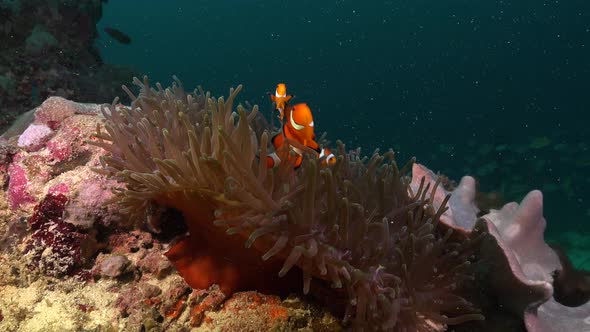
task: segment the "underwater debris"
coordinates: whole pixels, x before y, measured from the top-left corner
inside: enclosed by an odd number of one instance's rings
[[[99,128],[92,143],[110,152],[96,171],[124,182],[128,188],[118,193],[123,211],[141,221],[153,202],[183,211],[191,237],[171,249],[168,256],[190,285],[204,288],[217,282],[225,293],[250,287],[271,276],[285,276],[295,266],[303,272],[303,292],[308,293],[313,279],[331,282],[336,291],[347,294],[345,319],[352,320],[355,329],[438,331],[451,324],[483,319],[474,305],[458,295],[462,282],[470,279],[470,260],[479,237],[477,233],[460,241],[451,238],[453,231],[438,223],[439,218],[446,210],[446,200],[437,210],[431,206],[432,197],[427,194],[430,185],[420,185],[417,190],[410,190],[407,172],[411,164],[399,170],[393,158],[393,151],[361,159],[357,150],[347,153],[343,144],[339,145],[337,163],[332,167],[322,167],[314,155],[308,155],[299,171],[284,161],[275,169],[267,169],[265,164],[269,142],[268,132],[257,138],[249,124],[258,111],[256,105],[248,115],[240,105],[234,113],[233,103],[242,86],[230,90],[230,97],[216,99],[199,89],[188,95],[178,81],[170,89],[152,88],[146,78],[133,81],[141,89],[138,97],[125,87],[132,101],[130,109],[116,107],[116,102],[104,109],[105,131]]]

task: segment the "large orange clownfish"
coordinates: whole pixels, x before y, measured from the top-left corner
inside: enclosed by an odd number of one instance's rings
[[[318,144],[315,140],[314,123],[311,110],[306,103],[300,103],[292,106],[287,106],[285,114],[288,118],[283,123],[282,131],[273,137],[272,141],[275,151],[267,156],[267,167],[272,168],[278,166],[282,160],[289,160],[295,168],[299,167],[302,163],[303,157],[303,151],[294,146],[290,146],[290,150],[295,152],[294,156],[287,150],[282,148],[288,139],[296,142],[317,152],[319,158],[324,158],[322,163],[325,165],[333,165],[336,161],[336,157],[326,148],[320,149]]]
[[[291,95],[287,95],[287,91],[285,83],[279,83],[276,88],[274,96],[270,92],[269,94],[271,99],[275,104],[275,110],[279,110],[279,117],[282,122],[284,117],[284,113],[289,101],[294,97]]]

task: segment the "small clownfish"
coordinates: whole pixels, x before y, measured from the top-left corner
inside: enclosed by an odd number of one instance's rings
[[[284,115],[284,111],[286,108],[288,102],[294,97],[291,95],[287,95],[286,85],[283,83],[278,83],[275,92],[273,96],[270,92],[269,94],[271,99],[275,104],[275,109],[279,111],[279,117],[282,122]]]
[[[278,166],[282,160],[286,159],[290,160],[295,168],[301,167],[303,159],[303,151],[291,145],[290,149],[296,153],[294,157],[290,155],[289,151],[285,151],[285,149],[281,149],[285,143],[285,138],[295,141],[317,152],[319,158],[325,158],[322,162],[323,165],[333,165],[336,161],[336,157],[326,148],[320,149],[318,144],[315,140],[314,125],[313,117],[309,106],[305,103],[301,103],[293,106],[288,106],[286,110],[288,121],[284,121],[281,133],[275,135],[272,139],[272,143],[276,151],[267,156],[267,167],[272,168]]]

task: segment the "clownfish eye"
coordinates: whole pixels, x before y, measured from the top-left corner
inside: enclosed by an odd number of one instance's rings
[[[302,130],[304,127],[304,126],[297,123],[295,121],[293,118],[293,112],[294,111],[290,112],[290,122],[294,129],[298,130]]]

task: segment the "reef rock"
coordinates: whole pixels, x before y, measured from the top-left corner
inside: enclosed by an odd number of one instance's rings
[[[100,254],[96,261],[93,271],[94,274],[106,277],[115,278],[120,276],[125,273],[126,269],[131,264],[130,260],[126,256],[120,255],[104,255]]]

